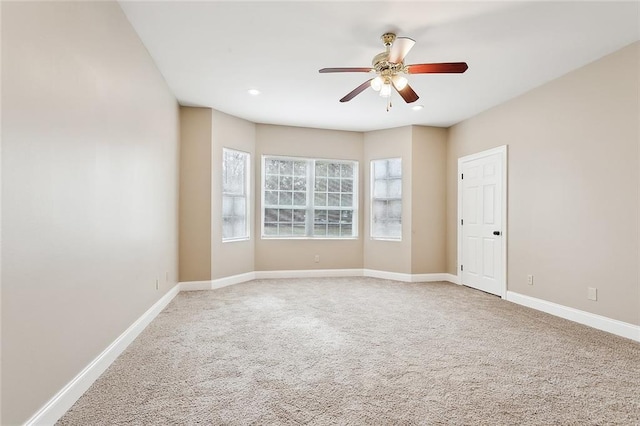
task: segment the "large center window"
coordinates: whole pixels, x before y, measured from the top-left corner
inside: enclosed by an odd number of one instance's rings
[[[262,238],[357,238],[357,189],[358,163],[354,161],[286,157],[275,156],[263,156],[262,197]]]

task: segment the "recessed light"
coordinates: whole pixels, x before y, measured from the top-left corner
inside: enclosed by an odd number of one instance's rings
[[[411,108],[415,111],[418,111],[424,108],[424,105],[416,105]]]
[[[249,88],[248,93],[251,95],[255,96],[260,94],[260,91],[256,89],[250,89]]]

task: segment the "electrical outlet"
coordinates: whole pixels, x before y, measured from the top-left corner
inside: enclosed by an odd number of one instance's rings
[[[588,287],[588,291],[587,298],[590,300],[597,301],[597,288]]]
[[[528,275],[527,278],[527,284],[532,285],[533,285],[533,275]]]
[[[315,263],[319,263],[320,261],[320,256],[316,254],[314,260]]]
[[[157,290],[159,290],[159,279],[156,279],[155,284],[156,291]]]

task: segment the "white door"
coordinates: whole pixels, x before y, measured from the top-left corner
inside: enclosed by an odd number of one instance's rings
[[[459,159],[459,188],[461,192],[460,198],[459,231],[461,247],[460,259],[461,284],[506,298],[505,252],[506,248],[505,225],[506,220],[504,216],[506,199],[506,191],[503,193],[506,164],[506,146]]]

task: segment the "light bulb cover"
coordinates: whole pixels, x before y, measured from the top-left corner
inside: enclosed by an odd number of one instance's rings
[[[390,97],[391,93],[391,85],[390,83],[386,83],[381,87],[380,92],[380,96],[383,97]]]
[[[374,91],[380,91],[382,86],[383,82],[380,76],[378,76],[371,80],[370,84]]]
[[[407,86],[408,82],[408,80],[404,77],[399,75],[395,75],[392,77],[393,83],[394,85],[397,90],[402,90]]]

